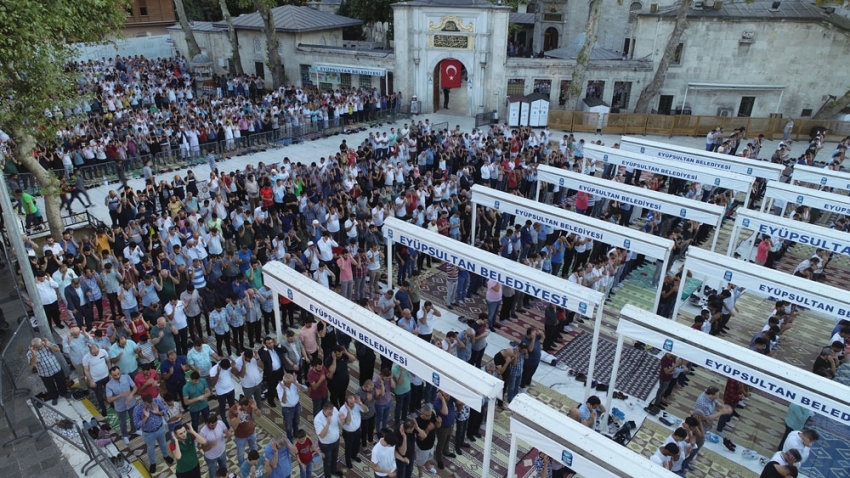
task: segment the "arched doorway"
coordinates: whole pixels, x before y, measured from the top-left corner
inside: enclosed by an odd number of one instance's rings
[[[544,35],[544,45],[543,50],[546,51],[552,50],[558,48],[558,39],[559,33],[557,29],[553,27],[550,27],[545,30]]]
[[[453,58],[447,58],[438,62],[434,69],[433,76],[433,106],[435,112],[463,115],[467,115],[468,73],[466,68],[461,61]]]

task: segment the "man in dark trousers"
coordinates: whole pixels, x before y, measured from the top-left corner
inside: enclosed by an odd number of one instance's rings
[[[448,109],[449,100],[450,96],[450,89],[444,87],[443,90],[444,99],[444,103],[443,107],[444,109]]]
[[[282,379],[285,371],[284,366],[287,353],[284,347],[276,342],[274,338],[268,336],[264,338],[263,346],[258,352],[259,358],[263,365],[263,381],[266,386],[266,398],[268,403],[271,407],[275,407],[276,388],[278,384]]]

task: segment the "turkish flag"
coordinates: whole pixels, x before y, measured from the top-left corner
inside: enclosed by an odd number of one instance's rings
[[[441,72],[440,83],[442,88],[460,88],[462,83],[461,75],[463,66],[459,60],[453,59],[449,59],[441,61]]]

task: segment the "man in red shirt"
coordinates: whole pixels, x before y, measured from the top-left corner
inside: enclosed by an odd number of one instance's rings
[[[731,407],[733,413],[722,415],[719,418],[716,430],[718,434],[723,432],[725,427],[734,428],[734,425],[728,423],[733,416],[737,416],[735,409],[739,402],[744,399],[744,391],[742,383],[729,377],[724,391],[723,402]]]
[[[141,364],[141,370],[134,378],[135,384],[139,392],[139,396],[149,395],[153,398],[159,397],[159,392],[160,378],[157,372],[152,368],[151,364]]]
[[[666,353],[661,359],[659,369],[659,387],[654,401],[651,406],[656,409],[664,409],[670,402],[664,399],[665,394],[673,379],[673,372],[676,367],[686,362],[682,359],[677,359],[676,356],[671,353]]]
[[[318,358],[314,358],[312,362],[312,366],[307,373],[307,379],[309,387],[308,395],[312,399],[313,407],[313,415],[314,417],[321,412],[324,405],[328,400],[329,390],[327,380],[330,375],[330,371],[324,365],[322,359]]]

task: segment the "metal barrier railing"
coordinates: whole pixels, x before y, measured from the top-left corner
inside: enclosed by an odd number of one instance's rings
[[[327,121],[318,121],[302,124],[284,123],[278,130],[255,133],[249,136],[204,143],[190,149],[182,149],[178,146],[155,154],[138,155],[122,161],[100,161],[75,168],[76,173],[81,175],[87,187],[95,187],[105,184],[120,182],[122,176],[127,179],[139,178],[143,176],[143,168],[149,160],[152,170],[158,174],[195,166],[206,164],[208,155],[213,154],[217,159],[222,156],[235,156],[253,153],[272,147],[276,148],[338,134],[350,128],[355,123],[343,124],[341,118],[336,117]],[[374,125],[393,122],[403,118],[410,118],[409,107],[393,109],[381,109],[364,113],[363,121],[356,123]],[[33,174],[24,172],[18,175],[18,182],[24,192],[35,195],[40,194],[41,187]],[[64,168],[52,171],[58,177],[68,177],[68,172]]]
[[[475,114],[475,128],[478,128],[482,126],[487,125],[496,124],[496,120],[497,110],[487,112]]]

